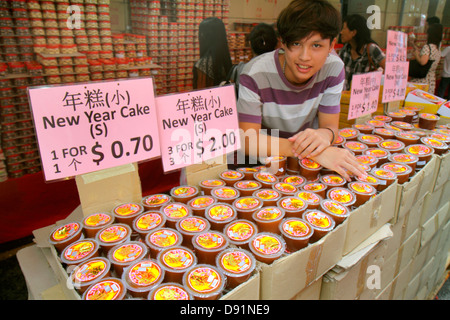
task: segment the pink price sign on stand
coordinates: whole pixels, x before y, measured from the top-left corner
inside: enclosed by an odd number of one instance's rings
[[[349,103],[348,120],[354,119],[374,112],[377,110],[382,73],[381,71],[369,72],[371,73],[357,74],[353,75],[352,79],[350,101]]]
[[[152,77],[135,79],[87,83],[72,85],[45,86],[29,88],[28,93],[36,131],[44,174],[47,181],[57,180],[126,164],[154,158],[160,156],[159,138],[157,127],[157,118]]]
[[[406,33],[398,31],[388,30],[387,33],[386,59],[387,62],[407,61],[407,41],[408,37]]]
[[[240,149],[239,128],[234,85],[224,86],[178,94],[172,94],[156,98],[159,132],[161,148],[161,153],[164,171],[167,172],[185,167],[218,157],[227,153]]]
[[[400,100],[404,100],[406,95],[406,90],[408,78],[409,65],[409,61],[387,62],[386,61],[385,68],[384,86],[383,88],[382,103],[385,103]]]

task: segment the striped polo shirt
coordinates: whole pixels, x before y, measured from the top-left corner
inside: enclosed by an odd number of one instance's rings
[[[288,81],[283,73],[282,67],[279,62],[279,49],[256,57],[246,64],[240,76],[239,95],[237,106],[240,122],[260,123],[263,129],[278,129],[279,136],[286,138],[307,128],[318,128],[317,111],[330,114],[340,113],[340,100],[345,78],[344,64],[337,54],[333,53],[328,56],[324,65],[307,83],[301,86],[295,86]]]

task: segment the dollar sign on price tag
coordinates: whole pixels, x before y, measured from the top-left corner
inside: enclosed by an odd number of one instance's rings
[[[28,92],[41,156],[42,164],[46,180],[57,180],[99,170],[154,158],[160,156],[159,137],[155,101],[152,78],[140,78],[115,81],[88,83],[72,85],[61,85],[29,88]]]

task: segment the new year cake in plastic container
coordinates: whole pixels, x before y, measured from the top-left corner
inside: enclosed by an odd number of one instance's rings
[[[397,176],[395,172],[385,169],[383,169],[381,165],[380,167],[374,168],[369,172],[380,181],[380,183],[377,188],[377,190],[381,192],[387,188],[397,180]]]
[[[242,180],[237,182],[232,186],[240,192],[240,196],[243,197],[250,196],[256,191],[262,188],[262,184],[260,182],[253,180]]]
[[[205,211],[205,217],[209,222],[212,230],[222,231],[225,225],[234,220],[237,219],[237,213],[233,205],[226,203],[219,203],[221,202],[210,205]]]
[[[103,279],[111,276],[110,267],[111,269],[111,264],[109,260],[103,257],[96,257],[87,260],[74,268],[70,275],[70,279],[75,289],[82,295],[90,285]]]
[[[334,200],[350,208],[356,201],[356,195],[350,190],[346,188],[336,187],[327,191],[327,198],[330,199]]]
[[[222,202],[226,203],[231,204],[238,198],[240,197],[240,192],[236,189],[233,187],[228,186],[225,186],[221,187],[217,187],[212,189],[211,191],[211,195],[215,198],[217,202]]]
[[[60,256],[62,263],[68,266],[80,264],[91,258],[99,256],[99,245],[97,241],[90,238],[85,238],[87,239],[82,239],[72,243],[66,247],[63,251]]]
[[[205,264],[203,263],[214,265],[217,254],[228,247],[228,241],[222,232],[217,231],[213,230],[209,230],[201,233],[193,237],[192,241],[194,247],[194,251],[200,264]]]
[[[155,230],[147,235],[144,241],[149,248],[151,257],[156,257],[159,253],[161,251],[167,248],[178,246],[182,244],[183,240],[181,233],[174,229],[165,227],[161,228]]]
[[[176,246],[178,247],[173,247],[162,250],[158,255],[156,259],[165,271],[165,275],[164,282],[175,282],[181,284],[183,276],[187,269],[197,264],[197,258],[192,250],[182,246]]]
[[[196,235],[205,231],[210,230],[211,226],[209,221],[205,217],[197,216],[189,216],[184,218],[177,222],[176,226],[176,230],[183,236],[182,244],[187,247],[192,249],[193,247],[192,242],[192,238]]]
[[[264,188],[254,192],[252,196],[258,198],[262,201],[264,207],[265,206],[275,206],[278,200],[282,197],[281,193],[273,189],[269,188],[270,189]]]
[[[158,211],[147,211],[135,218],[132,225],[132,229],[139,234],[140,238],[143,240],[149,232],[161,227],[164,227],[166,223],[166,216]]]
[[[95,238],[100,245],[103,253],[107,255],[110,249],[116,245],[121,244],[125,242],[130,241],[132,229],[126,224],[119,223],[115,223],[102,229],[97,233]]]
[[[276,206],[271,206],[269,207],[264,207],[258,210],[253,213],[253,220],[257,225],[260,232],[270,232],[276,234],[280,233],[278,226],[285,215],[285,211],[281,208]]]
[[[183,285],[194,298],[196,300],[218,300],[223,294],[226,283],[226,277],[216,266],[207,264],[199,264],[186,271],[183,277]]]
[[[256,260],[253,255],[253,254],[246,250],[239,248],[229,248],[219,253],[219,254],[216,258],[216,265],[219,269],[225,275],[227,280],[226,287],[228,289],[233,289],[243,283],[247,281],[251,276],[256,266]]]
[[[243,219],[252,220],[252,214],[263,206],[263,202],[260,198],[252,196],[247,196],[245,197],[241,197],[237,199],[233,202],[233,206],[237,212],[237,216],[239,219]]]
[[[430,130],[436,129],[435,128],[437,123],[440,119],[439,115],[435,114],[427,113],[419,113],[419,128]]]
[[[259,171],[261,172],[254,173],[254,179],[262,184],[262,188],[272,188],[272,185],[277,182],[278,182],[278,177],[275,175],[269,172],[263,171]]]
[[[434,149],[430,147],[423,144],[415,144],[407,147],[406,147],[404,151],[406,154],[410,154],[418,157],[418,160],[416,164],[416,169],[423,168],[431,158],[434,153]]]
[[[155,287],[153,290],[151,290],[148,296],[148,300],[179,300],[181,301],[186,300],[192,300],[193,298],[189,292],[183,286],[178,283],[173,283],[169,282],[169,283],[164,282]]]
[[[200,195],[190,200],[187,204],[190,209],[191,209],[193,215],[202,216],[204,217],[206,208],[216,202],[218,201],[213,197],[209,195]]]
[[[301,217],[303,213],[308,207],[307,203],[303,200],[297,197],[293,196],[288,196],[280,199],[277,203],[277,207],[281,208],[283,209],[285,213],[285,217]]]
[[[149,211],[157,211],[164,205],[173,201],[172,197],[166,194],[153,194],[143,197],[143,198],[141,202],[144,207],[144,210]]]
[[[284,253],[286,249],[286,244],[284,240],[281,235],[271,233],[267,232],[260,232],[251,237],[249,244],[250,250],[258,261],[266,264],[270,264],[281,257]]]
[[[410,176],[412,172],[412,168],[406,164],[402,164],[391,162],[389,162],[382,165],[381,168],[387,170],[394,172],[396,174],[398,181],[397,179],[398,184],[403,184],[408,181]]]
[[[165,275],[165,271],[163,269],[156,260],[152,259],[145,259],[133,263],[124,269],[123,273],[121,278],[131,296],[136,297],[147,298],[149,292],[163,281]]]
[[[113,277],[109,277],[98,281],[93,284],[83,293],[82,300],[122,300],[126,298],[127,290],[122,280]]]
[[[64,249],[66,247],[70,244],[78,240],[83,237],[84,238],[82,225],[78,222],[70,222],[56,227],[50,232],[49,239],[49,243],[53,245],[60,254]]]
[[[354,204],[357,207],[364,204],[366,202],[377,193],[377,189],[373,186],[372,185],[357,181],[353,181],[348,184],[348,189],[352,191],[356,196],[356,200]]]
[[[239,219],[231,222],[224,227],[223,233],[229,244],[249,250],[248,244],[252,236],[258,232],[258,228],[254,222],[244,219]]]
[[[304,190],[300,190],[295,196],[301,199],[307,203],[308,207],[308,209],[316,209],[319,207],[320,203],[320,202],[323,198],[319,195],[313,192]]]
[[[176,202],[180,202],[186,204],[190,200],[194,198],[199,195],[200,195],[200,191],[198,187],[189,185],[183,185],[181,186],[173,187],[170,191],[170,195],[174,200]]]
[[[93,238],[95,237],[96,233],[106,226],[110,225],[115,222],[114,221],[114,217],[109,213],[104,212],[101,212],[97,213],[93,213],[85,217],[82,222],[82,225],[86,235],[86,237]]]
[[[149,252],[147,246],[143,243],[139,241],[130,241],[118,245],[109,250],[108,254],[108,258],[112,265],[116,275],[120,277],[123,273],[123,269],[130,265],[130,264],[148,257]]]
[[[190,216],[192,215],[192,211],[187,204],[179,202],[174,202],[163,206],[160,210],[165,216],[166,220],[166,226],[171,228],[175,228],[177,222],[185,217]]]
[[[351,212],[349,208],[334,200],[328,199],[323,199],[320,204],[320,210],[326,213],[332,217],[336,224],[337,225],[338,225],[345,221],[345,219],[349,216]]]
[[[199,186],[202,191],[203,191],[204,195],[210,195],[213,188],[218,187],[222,187],[226,185],[224,181],[219,179],[206,179],[208,180],[203,180],[199,182]]]
[[[144,208],[142,204],[130,202],[131,203],[124,203],[117,206],[113,209],[113,213],[115,220],[115,222],[119,223],[123,223],[129,225],[131,228],[133,220],[139,215],[144,212]]]
[[[315,242],[319,240],[333,230],[335,226],[335,222],[331,216],[319,210],[308,210],[303,213],[303,220],[307,221],[311,225],[314,230],[313,234],[310,240],[311,242]]]
[[[312,181],[317,179],[319,174],[323,167],[318,163],[315,161],[308,158],[304,158],[300,160],[299,161],[300,168],[299,172],[301,176],[305,177],[306,180]]]
[[[245,177],[244,173],[241,172],[236,170],[224,170],[226,171],[222,171],[219,175],[219,179],[225,181],[226,185],[231,186],[233,186],[236,182],[244,179]]]
[[[299,250],[307,246],[310,238],[312,237],[314,231],[311,225],[307,222],[301,218],[297,217],[292,217],[283,220],[279,226],[281,234],[286,244],[286,250],[291,253]]]
[[[270,156],[272,157],[267,157],[265,160],[265,165],[268,171],[269,172],[277,176],[282,176],[286,174],[287,161],[287,157],[283,156]]]

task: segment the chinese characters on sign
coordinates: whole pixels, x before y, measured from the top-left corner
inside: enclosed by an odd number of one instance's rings
[[[387,37],[385,72],[382,101],[384,103],[401,100],[405,100],[409,66],[409,62],[407,62],[407,34],[403,32],[388,30]]]
[[[406,90],[408,77],[409,63],[407,60],[402,62],[386,62],[385,67],[385,73],[383,93],[383,103],[400,100],[404,100],[406,95]]]
[[[352,81],[348,115],[348,120],[357,118],[375,112],[377,109],[378,104],[382,73],[381,71],[372,72],[363,74],[357,74],[353,75]]]
[[[156,100],[163,167],[165,172],[181,168],[217,157],[236,150],[240,148],[239,130],[234,90],[234,86],[224,86],[215,88],[165,96],[157,97]]]
[[[158,157],[160,153],[153,85],[153,80],[149,78],[74,85],[64,85],[58,86],[29,88],[29,95],[38,141],[44,173],[47,181],[60,179],[134,162]]]

